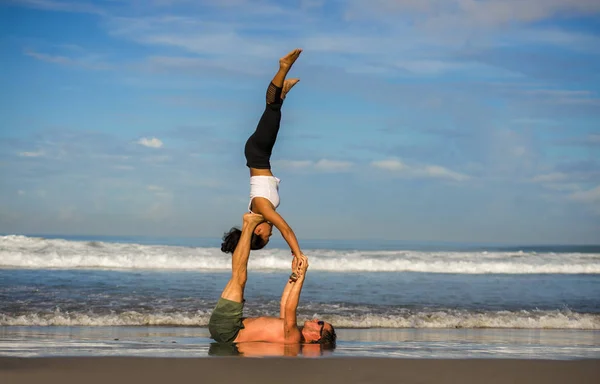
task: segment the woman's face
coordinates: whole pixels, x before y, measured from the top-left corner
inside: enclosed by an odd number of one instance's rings
[[[270,238],[272,234],[272,224],[268,222],[263,222],[256,227],[254,233],[261,237],[265,243],[265,245],[268,243]]]

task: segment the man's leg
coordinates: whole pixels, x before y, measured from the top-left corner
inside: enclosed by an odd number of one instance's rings
[[[247,280],[247,268],[250,252],[250,243],[253,232],[257,225],[264,221],[264,218],[260,215],[248,213],[244,215],[241,236],[232,256],[232,276],[221,294],[221,298],[240,303],[244,301],[244,291]]]

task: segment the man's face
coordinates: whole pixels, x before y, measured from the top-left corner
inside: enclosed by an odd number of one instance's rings
[[[304,323],[304,327],[302,332],[305,340],[307,343],[316,342],[320,340],[324,332],[328,331],[331,332],[333,328],[331,324],[317,319],[312,319]]]

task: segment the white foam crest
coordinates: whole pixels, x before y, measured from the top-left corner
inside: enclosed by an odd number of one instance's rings
[[[341,272],[410,272],[476,274],[498,273],[503,274],[600,274],[600,254],[513,252],[455,252],[399,251],[349,251],[317,249],[304,251],[309,257],[311,270]],[[176,246],[148,245],[74,241],[36,238],[21,236],[1,236],[0,241],[0,268],[114,269],[203,270],[230,270],[231,256],[223,253],[217,248],[200,248]],[[254,270],[289,270],[291,258],[288,250],[270,249],[253,252],[248,266]]]
[[[319,317],[330,322],[337,328],[450,328],[463,328],[467,329],[484,328],[519,329],[561,329],[600,330],[600,315],[575,313],[568,311],[526,311],[512,312],[506,311],[485,313],[447,310],[434,312],[410,312],[399,314],[361,314],[327,315]],[[196,312],[164,313],[142,313],[131,311],[118,314],[68,313],[57,311],[52,313],[17,315],[0,314],[0,326],[144,326],[207,326],[210,317],[210,313],[200,311]]]
[[[78,268],[129,269],[229,269],[231,261],[229,256],[222,253],[216,248],[195,248],[187,247],[112,243],[72,241],[53,239],[32,238],[23,236],[6,236],[0,238],[0,267],[33,268],[39,269],[46,268],[73,269]]]
[[[0,326],[207,326],[210,316],[210,314],[200,312],[196,313],[171,313],[167,314],[163,313],[150,314],[131,311],[115,314],[100,315],[87,313],[65,313],[58,311],[48,314],[39,314],[37,313],[15,316],[0,314]]]
[[[350,328],[465,328],[469,329],[476,328],[536,329],[567,329],[600,330],[600,315],[558,312],[544,311],[496,312],[478,313],[447,311],[437,312],[420,312],[401,315],[375,315],[371,314],[352,316],[324,316],[323,319],[331,322],[335,327]]]

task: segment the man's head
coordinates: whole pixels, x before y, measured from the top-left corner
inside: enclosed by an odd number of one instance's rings
[[[302,331],[302,336],[305,343],[315,343],[326,345],[330,345],[335,348],[336,338],[336,334],[332,324],[317,319],[313,319],[305,322]]]

